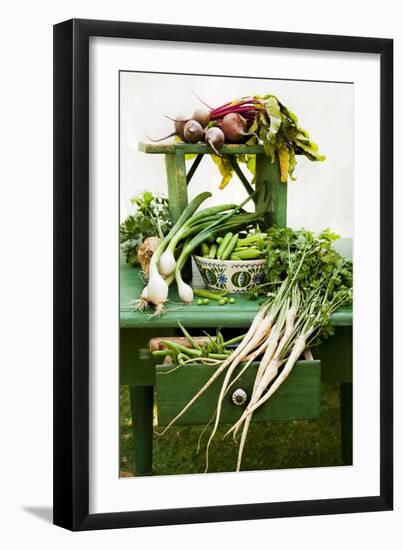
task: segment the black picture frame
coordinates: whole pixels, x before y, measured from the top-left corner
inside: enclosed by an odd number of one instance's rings
[[[393,39],[321,35],[237,29],[74,19],[54,25],[54,524],[72,530],[82,530],[225,521],[390,510],[393,506],[393,141]],[[380,273],[380,490],[378,495],[350,498],[232,505],[93,514],[89,512],[89,217],[89,40],[92,36],[287,48],[380,54],[381,119],[380,126],[380,240],[381,244]]]

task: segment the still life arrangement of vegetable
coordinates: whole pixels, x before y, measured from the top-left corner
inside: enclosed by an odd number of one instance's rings
[[[203,342],[196,340],[179,321],[179,327],[185,339],[183,343],[161,340],[163,348],[153,351],[154,355],[172,363],[172,371],[198,362],[216,367],[205,384],[158,435],[164,435],[219,377],[223,378],[213,417],[208,425],[213,424],[206,446],[206,472],[208,468],[209,449],[218,429],[225,396],[252,363],[258,362],[252,393],[246,406],[236,423],[226,432],[236,441],[240,433],[236,471],[241,469],[243,453],[253,414],[271,398],[283,384],[301,356],[311,356],[311,349],[333,333],[329,317],[335,310],[352,302],[352,262],[345,260],[335,249],[332,242],[339,237],[328,229],[318,234],[303,229],[269,226],[266,215],[272,205],[271,189],[267,181],[254,187],[255,180],[245,186],[249,196],[239,204],[230,203],[203,207],[203,203],[213,195],[209,192],[198,193],[189,203],[175,222],[170,221],[168,200],[147,192],[132,201],[137,211],[120,226],[121,251],[131,265],[140,264],[146,282],[142,291],[131,304],[134,310],[142,311],[149,307],[154,308],[153,316],[163,316],[168,301],[170,285],[176,284],[179,297],[183,304],[212,305],[236,308],[236,293],[247,292],[250,299],[260,300],[258,311],[246,333],[226,341],[219,330],[212,336],[207,334]],[[232,176],[234,164],[222,149],[225,144],[242,143],[246,146],[261,145],[270,163],[279,163],[279,187],[293,177],[297,155],[303,155],[313,162],[325,159],[304,129],[299,126],[297,117],[273,94],[240,98],[215,108],[204,105],[195,110],[192,116],[172,119],[175,125],[174,132],[168,136],[192,145],[203,140],[210,149],[222,176],[221,189],[227,185]],[[183,271],[192,257],[207,288],[194,287],[184,280]],[[256,154],[237,154],[235,162],[244,162],[254,175]],[[254,212],[245,211],[248,201],[254,202]]]

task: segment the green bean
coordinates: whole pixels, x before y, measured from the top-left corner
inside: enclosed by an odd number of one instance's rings
[[[197,343],[187,331],[184,327],[180,321],[178,321],[178,325],[180,328],[182,332],[190,344],[196,349],[201,350],[200,346]]]
[[[167,347],[177,353],[184,353],[190,356],[197,357],[201,356],[202,354],[201,350],[193,349],[185,347],[178,343],[165,340],[161,340],[161,344],[165,345]]]
[[[232,345],[239,342],[243,340],[243,339],[246,335],[247,334],[243,334],[224,342],[224,346],[228,347],[226,346]]]
[[[186,361],[187,361],[192,358],[183,353],[179,353],[177,357],[178,363],[178,364],[182,364]]]
[[[173,355],[173,351],[170,349],[164,349],[160,350],[156,350],[152,351],[152,355],[155,356],[163,356],[163,357],[167,356],[171,356]]]

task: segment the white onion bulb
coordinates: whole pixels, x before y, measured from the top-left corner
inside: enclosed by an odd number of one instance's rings
[[[187,303],[191,303],[193,300],[194,295],[193,292],[192,288],[181,279],[177,279],[178,291],[180,297],[183,302]]]
[[[168,276],[173,273],[176,267],[176,261],[173,252],[168,248],[161,256],[159,262],[158,267],[160,274],[165,275],[163,276]]]
[[[166,282],[159,272],[157,266],[151,263],[150,266],[149,279],[147,287],[149,299],[154,305],[158,305],[167,301],[169,288]]]

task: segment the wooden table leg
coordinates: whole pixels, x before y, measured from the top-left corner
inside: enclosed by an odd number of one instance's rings
[[[265,216],[265,225],[270,226],[275,225],[281,227],[287,226],[287,184],[280,181],[280,171],[278,161],[272,163],[266,154],[256,154],[256,190],[260,187],[266,187],[270,194],[270,200],[268,212]]]
[[[152,474],[153,434],[153,386],[129,386],[132,421],[133,445],[133,469],[136,476],[144,476]]]
[[[343,463],[346,465],[352,465],[352,428],[353,414],[352,403],[352,383],[348,382],[340,383],[340,402],[341,424],[342,459]]]
[[[176,151],[175,153],[165,154],[165,162],[167,177],[169,206],[171,217],[173,222],[177,221],[188,203],[187,188],[187,181],[185,155],[183,151]],[[185,281],[190,281],[192,278],[192,270],[191,261],[189,258],[182,270],[182,276]]]

